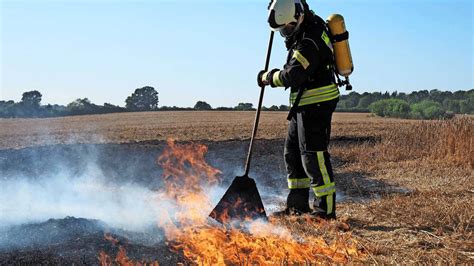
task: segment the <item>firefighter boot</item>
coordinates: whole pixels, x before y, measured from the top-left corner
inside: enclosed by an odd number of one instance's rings
[[[285,216],[294,215],[298,216],[306,213],[310,213],[311,209],[309,205],[309,188],[304,188],[302,189],[291,189],[288,195],[287,200],[286,207],[284,210],[276,212],[272,215],[277,216]]]
[[[326,220],[336,219],[335,205],[336,197],[336,193],[334,193],[329,195],[321,197],[322,198],[315,198],[313,204],[314,211],[311,214],[316,217]]]

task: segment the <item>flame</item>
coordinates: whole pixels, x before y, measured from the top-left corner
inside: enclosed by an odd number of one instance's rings
[[[289,229],[278,225],[274,222],[248,221],[247,232],[233,228],[228,228],[210,225],[207,221],[207,217],[213,206],[208,194],[208,189],[219,184],[221,172],[205,162],[206,146],[198,144],[178,144],[169,139],[167,147],[157,161],[164,171],[163,176],[166,188],[160,193],[160,201],[172,202],[174,209],[161,217],[158,224],[163,228],[172,250],[182,253],[188,260],[199,265],[230,264],[253,264],[266,265],[278,263],[305,263],[323,261],[342,263],[348,262],[350,258],[358,257],[362,254],[349,234],[338,236],[337,241],[328,245],[322,237],[303,235],[294,235]],[[313,222],[308,222],[308,226],[319,226]]]
[[[201,225],[195,228],[186,228],[173,244],[174,249],[182,252],[186,258],[200,265],[231,264],[237,264],[241,265],[252,264],[263,265],[306,263],[330,260],[328,261],[339,263],[346,263],[350,257],[357,257],[359,253],[358,249],[354,247],[345,247],[340,244],[346,242],[348,237],[342,238],[336,243],[328,244],[321,238],[306,236],[299,240],[292,235],[288,230],[269,224],[257,222],[251,225],[250,234],[237,230],[226,230],[219,228]]]
[[[160,227],[164,227],[170,236],[175,233],[179,234],[182,227],[192,226],[197,223],[203,224],[207,218],[209,209],[212,209],[212,203],[206,193],[206,189],[219,184],[221,171],[210,166],[205,160],[205,155],[208,150],[205,145],[195,144],[178,144],[173,140],[168,140],[168,145],[164,150],[161,156],[158,157],[157,162],[163,170],[164,189],[158,193],[157,198],[160,204],[165,203],[173,213],[167,213],[167,215],[161,215],[158,223]],[[179,226],[175,225],[179,222]],[[167,212],[167,210],[162,211]]]
[[[102,266],[107,266],[112,265],[112,260],[109,255],[105,252],[104,251],[100,251],[98,259],[99,261],[99,265]]]
[[[150,263],[144,262],[136,262],[130,259],[127,255],[126,249],[121,245],[120,246],[120,241],[109,234],[104,234],[104,239],[110,242],[115,246],[118,246],[119,250],[114,261],[105,251],[100,251],[98,259],[100,266],[110,266],[114,265],[129,266],[159,266],[159,263],[156,261]]]
[[[110,242],[115,246],[117,246],[120,242],[119,240],[115,238],[110,234],[106,234],[108,233],[104,234],[104,239]]]
[[[208,215],[214,206],[209,196],[209,190],[220,183],[221,172],[208,164],[205,159],[208,147],[198,144],[179,144],[172,140],[168,140],[168,145],[156,162],[163,168],[163,190],[156,192],[156,199],[160,207],[160,216],[158,222],[158,226],[164,229],[168,245],[172,251],[183,254],[187,261],[199,265],[255,265],[294,264],[312,264],[317,262],[346,263],[352,259],[365,256],[349,233],[330,232],[335,234],[336,240],[327,243],[322,237],[300,232],[294,228],[279,225],[277,220],[271,218],[268,222],[247,220],[244,227],[227,227],[208,224]],[[133,262],[127,257],[125,248],[119,246],[119,251],[114,261],[121,265],[140,265]],[[308,228],[320,227],[324,228],[329,223],[305,217],[303,221]],[[106,253],[100,252],[99,257],[100,265],[111,265],[112,260]],[[105,237],[115,245],[119,245],[120,242],[111,237]],[[342,223],[342,228],[349,229],[347,224]]]

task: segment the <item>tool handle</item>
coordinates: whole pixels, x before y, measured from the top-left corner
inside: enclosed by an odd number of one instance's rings
[[[260,116],[265,89],[265,85],[264,84],[261,88],[259,102],[258,101],[258,106],[256,112],[254,124],[250,143],[245,167],[245,172],[244,177],[248,177],[252,155],[253,149],[254,140],[258,129],[258,127]],[[269,66],[270,62],[272,48],[274,36],[274,31],[271,31],[268,47],[266,61],[264,71],[268,71]]]

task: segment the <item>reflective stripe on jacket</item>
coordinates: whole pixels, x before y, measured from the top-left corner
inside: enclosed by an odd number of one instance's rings
[[[313,104],[333,100],[339,98],[340,94],[337,85],[333,84],[318,88],[307,90],[304,91],[298,106],[301,106]],[[293,105],[297,96],[298,92],[294,92],[290,94],[290,104]]]

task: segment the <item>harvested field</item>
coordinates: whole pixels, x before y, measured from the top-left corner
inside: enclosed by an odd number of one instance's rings
[[[34,119],[0,119],[0,148],[18,148],[35,145],[67,144],[80,143],[123,143],[164,140],[171,138],[181,141],[208,141],[245,140],[249,138],[254,118],[254,112],[204,112],[181,111],[183,112],[160,112],[128,113],[66,117],[62,118]],[[392,128],[415,123],[408,120],[385,119],[374,117],[369,114],[335,113],[332,132],[334,137],[354,137],[379,136]],[[286,132],[286,112],[263,112],[259,129],[258,138],[265,139],[284,139]]]
[[[64,194],[82,192],[86,194],[73,197],[74,208],[61,210],[67,195],[57,195],[45,201],[60,210],[29,210],[27,214],[15,213],[9,226],[0,226],[0,260],[8,263],[98,263],[98,256],[107,261],[123,262],[132,260],[143,262],[158,261],[164,265],[202,261],[198,246],[182,245],[163,240],[170,235],[155,225],[137,233],[126,226],[155,219],[142,210],[154,211],[153,206],[137,204],[139,196],[163,187],[163,170],[155,160],[167,147],[165,140],[172,137],[185,144],[194,141],[208,146],[206,161],[212,166],[222,171],[222,186],[226,187],[236,174],[241,174],[250,132],[253,119],[253,112],[158,112],[84,116],[48,119],[0,119],[0,181],[5,194],[12,195],[10,185],[18,179],[27,180],[24,185],[12,188],[24,189],[40,179],[42,186],[34,187],[61,194],[47,180],[58,181],[64,175],[80,180],[93,172],[93,178],[100,179],[98,190],[77,190],[66,187]],[[320,241],[320,246],[336,247],[333,254],[317,248],[317,256],[309,261],[335,262],[392,263],[474,263],[473,215],[474,211],[474,118],[463,117],[448,121],[418,121],[376,118],[366,114],[338,114],[334,116],[331,150],[338,192],[338,221],[326,222],[309,217],[271,218],[269,228],[284,228],[298,239]],[[285,113],[264,113],[255,152],[251,175],[256,179],[268,213],[278,209],[287,193],[282,152],[286,128]],[[228,264],[247,263],[252,254],[246,246],[235,254],[229,253]],[[119,206],[107,200],[111,192],[118,196]],[[12,199],[0,196],[1,204],[12,204]],[[12,222],[30,217],[27,226]],[[191,246],[195,253],[190,255],[182,250]],[[243,237],[239,243],[245,243],[257,240]],[[277,260],[281,264],[291,264],[291,260]],[[89,209],[80,209],[82,201]],[[131,214],[137,216],[127,222]],[[104,211],[101,204],[110,207]],[[17,208],[24,207],[19,203],[15,203]],[[288,246],[278,247],[287,251]],[[240,252],[250,255],[242,257]],[[129,203],[128,198],[136,199]]]

